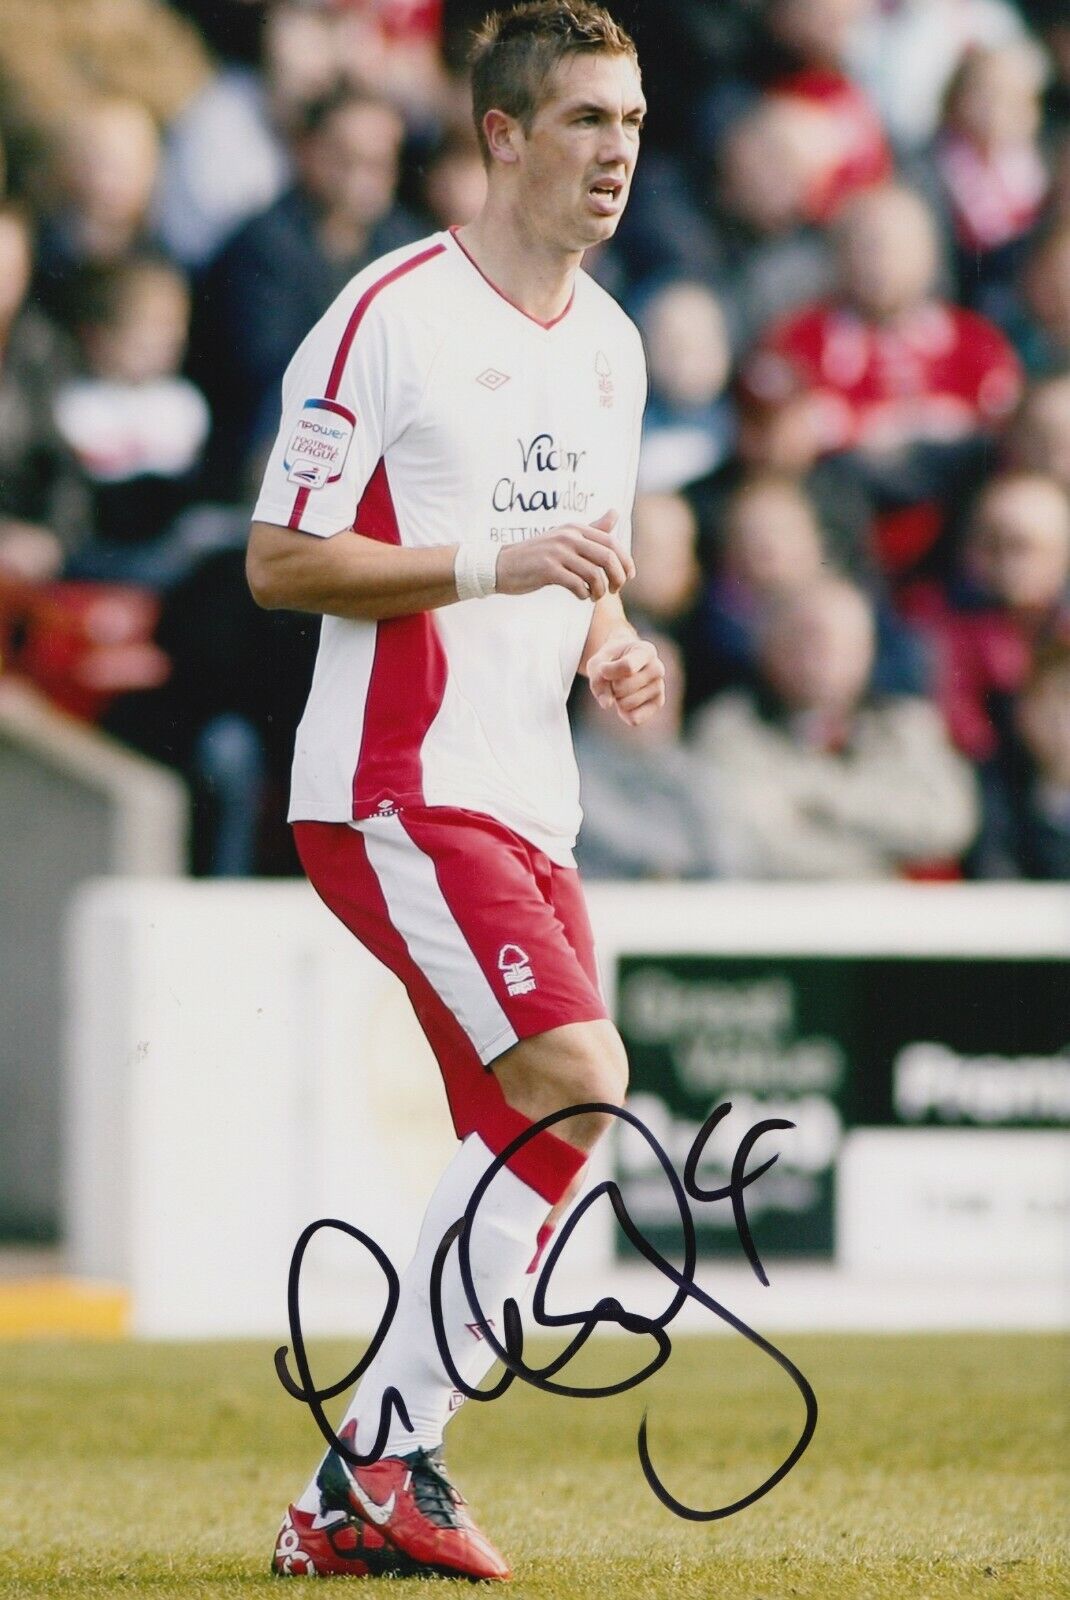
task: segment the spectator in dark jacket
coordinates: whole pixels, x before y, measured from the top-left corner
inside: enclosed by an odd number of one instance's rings
[[[26,304],[33,263],[32,233],[28,219],[16,205],[0,203],[0,569],[30,581],[52,577],[62,563],[64,548],[74,548],[83,532],[87,507],[80,475],[54,424],[53,405],[56,387],[71,367],[71,353],[53,325],[34,307]]]
[[[215,423],[211,452],[213,485],[220,498],[240,499],[258,470],[258,453],[270,445],[277,427],[281,378],[297,346],[352,276],[368,262],[420,235],[420,224],[395,204],[403,126],[401,116],[387,103],[347,88],[307,108],[295,139],[296,186],[240,229],[207,272],[194,331],[193,373],[208,395]]]
[[[994,760],[982,772],[983,829],[971,860],[972,875],[983,878],[1017,878],[1070,881],[1070,639],[1062,639],[1040,649],[1015,707],[1013,731]]]
[[[69,313],[68,297],[85,269],[111,266],[151,243],[150,213],[159,165],[159,136],[152,115],[140,101],[114,96],[102,96],[86,105],[72,120],[58,148],[58,203],[42,223],[37,252],[36,292],[45,308],[64,321]]]
[[[180,373],[188,332],[190,309],[189,291],[183,272],[165,260],[145,256],[93,273],[83,285],[76,318],[83,372],[60,388],[55,410],[59,431],[80,465],[91,492],[93,537],[76,555],[69,571],[80,577],[158,585],[166,568],[158,565],[159,542],[178,515],[192,503],[198,486],[200,465],[210,420],[203,394]]]

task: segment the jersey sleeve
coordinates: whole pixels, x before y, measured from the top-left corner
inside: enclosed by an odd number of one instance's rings
[[[619,520],[613,534],[624,549],[630,552],[632,543],[632,521],[640,458],[643,419],[647,397],[647,373],[644,347],[636,330],[634,341],[634,407],[628,448],[629,452],[625,503],[621,506]]]
[[[352,527],[360,499],[391,435],[387,388],[386,323],[375,306],[363,318],[336,303],[298,348],[283,378],[282,418],[254,512],[254,519],[326,537]]]

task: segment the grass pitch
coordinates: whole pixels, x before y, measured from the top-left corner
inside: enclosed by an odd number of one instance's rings
[[[646,1406],[655,1463],[674,1492],[695,1504],[723,1503],[754,1487],[787,1452],[801,1427],[802,1402],[778,1369],[738,1339],[679,1339],[668,1368],[640,1390],[610,1401],[584,1402],[542,1396],[518,1384],[499,1403],[467,1406],[450,1430],[450,1462],[481,1523],[515,1563],[514,1600],[1042,1600],[1070,1595],[1067,1343],[1054,1336],[794,1337],[778,1340],[814,1384],[821,1410],[815,1442],[793,1473],[759,1504],[723,1522],[699,1527],[677,1520],[656,1501],[642,1477],[635,1451],[636,1425]],[[6,1514],[0,1527],[0,1596],[102,1600],[229,1600],[284,1595],[267,1570],[281,1510],[300,1490],[319,1450],[309,1413],[282,1392],[265,1344],[174,1345],[59,1343],[0,1347],[0,1481]],[[584,1356],[584,1376],[619,1375],[638,1366],[637,1349],[607,1340]],[[471,1592],[447,1580],[365,1583],[362,1592],[399,1599]],[[356,1351],[335,1343],[311,1346],[316,1380],[325,1385],[352,1364]],[[322,1592],[305,1579],[290,1581],[297,1595]]]

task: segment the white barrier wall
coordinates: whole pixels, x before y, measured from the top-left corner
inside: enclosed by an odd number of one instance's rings
[[[0,1237],[48,1240],[60,1226],[61,1021],[63,1002],[62,929],[67,905],[77,884],[108,874],[161,876],[183,872],[187,818],[186,787],[175,773],[132,753],[90,726],[62,713],[28,685],[6,674],[0,677],[0,993]]]
[[[367,1226],[396,1262],[404,1259],[431,1186],[452,1148],[449,1119],[435,1066],[397,983],[360,950],[303,884],[155,884],[99,884],[79,899],[72,924],[67,1235],[74,1270],[122,1282],[132,1289],[136,1331],[162,1335],[275,1332],[283,1327],[289,1254],[303,1226],[319,1217],[336,1216]],[[327,1239],[309,1256],[310,1327],[343,1328],[379,1293],[380,1278],[355,1252]]]
[[[160,1336],[284,1333],[286,1278],[292,1244],[308,1221],[336,1215],[369,1231],[400,1267],[409,1254],[427,1196],[453,1145],[439,1076],[399,985],[356,945],[303,884],[142,881],[97,883],[80,892],[70,924],[66,1111],[67,1238],[72,1269],[130,1287],[136,1332]],[[782,887],[593,887],[589,897],[610,998],[618,952],[1070,956],[1070,896],[1060,890],[926,886]],[[933,1198],[948,1168],[933,1140],[963,1142],[953,1182],[976,1197],[980,1170],[967,1142],[990,1134],[860,1130],[847,1133],[840,1156],[842,1213],[837,1246],[841,1262],[868,1273],[931,1272],[936,1285],[957,1263],[983,1275],[978,1306],[1016,1265],[1049,1285],[1041,1321],[1061,1314],[1070,1209],[1070,1169],[1065,1134],[1036,1131],[990,1136],[1002,1179],[996,1228],[964,1207],[952,1225]],[[307,1259],[304,1306],[309,1331],[343,1332],[374,1325],[383,1299],[380,1274],[348,1239],[320,1238]],[[605,1207],[600,1221],[590,1216],[570,1250],[571,1274],[609,1293],[618,1277]],[[1017,1242],[1016,1208],[1037,1222],[1024,1257]],[[825,1286],[823,1314],[835,1324],[847,1302]],[[797,1321],[821,1321],[820,1287],[813,1312],[801,1308]]]

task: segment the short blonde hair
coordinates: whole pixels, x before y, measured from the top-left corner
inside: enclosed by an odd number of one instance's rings
[[[629,55],[637,61],[637,48],[631,37],[602,6],[589,0],[529,0],[489,15],[476,33],[469,59],[472,75],[473,119],[483,159],[489,163],[490,155],[483,126],[486,112],[495,108],[518,120],[527,132],[545,97],[550,76],[562,60],[581,52]]]

